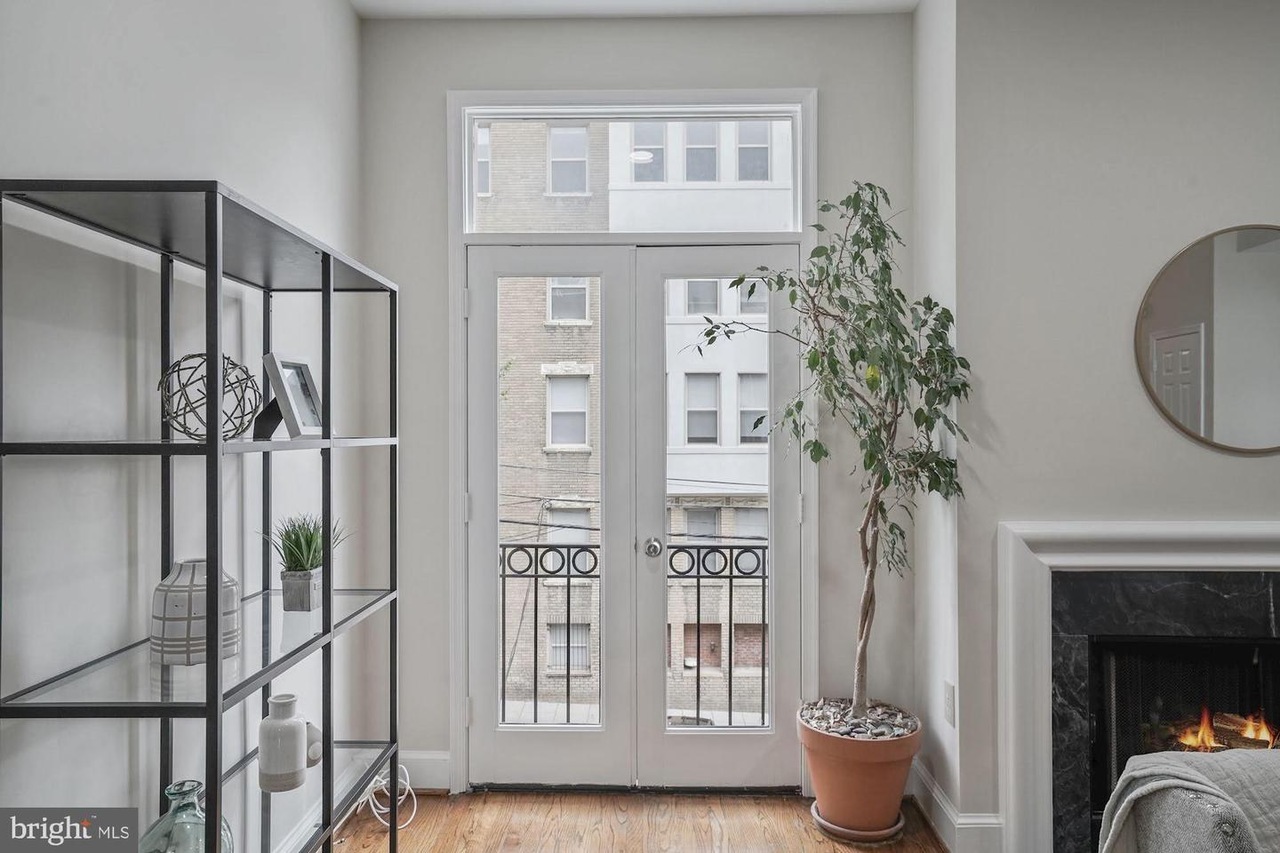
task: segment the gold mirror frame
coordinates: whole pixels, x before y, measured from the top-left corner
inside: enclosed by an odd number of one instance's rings
[[[1222,235],[1247,230],[1263,230],[1280,232],[1280,226],[1264,224],[1246,224],[1224,228],[1203,236],[1186,245],[1163,265],[1146,289],[1135,320],[1133,333],[1135,365],[1143,388],[1152,404],[1163,419],[1183,435],[1201,445],[1226,453],[1243,456],[1265,456],[1280,453],[1280,445],[1261,448],[1245,448],[1224,444],[1202,436],[1188,429],[1174,418],[1161,402],[1148,376],[1147,352],[1141,335],[1142,321],[1152,300],[1153,292],[1168,270],[1193,248]]]

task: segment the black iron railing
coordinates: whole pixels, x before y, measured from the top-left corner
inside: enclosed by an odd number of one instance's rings
[[[503,722],[507,722],[507,690],[509,671],[508,654],[506,585],[509,580],[531,580],[533,661],[531,682],[532,694],[532,722],[537,725],[539,710],[539,646],[540,580],[560,579],[564,581],[565,675],[564,682],[565,724],[572,724],[572,694],[573,680],[570,676],[570,637],[572,629],[572,581],[578,579],[599,579],[599,545],[568,545],[541,543],[500,544],[500,576],[502,580],[501,648],[504,662],[501,683],[501,705]]]
[[[716,541],[712,543],[674,542],[667,549],[667,581],[694,582],[695,642],[694,725],[712,725],[712,720],[703,720],[702,623],[704,584],[713,584],[727,595],[726,640],[727,726],[734,726],[734,664],[735,590],[750,589],[759,593],[760,655],[759,677],[760,691],[760,726],[767,725],[768,599],[768,545],[764,543]],[[566,636],[565,723],[572,723],[572,700],[569,664],[568,633],[572,624],[572,581],[600,579],[600,546],[595,544],[505,543],[500,545],[499,572],[503,587],[503,611],[501,617],[501,645],[504,662],[501,683],[501,705],[505,719],[507,705],[508,655],[515,656],[508,649],[506,583],[513,580],[541,581],[559,579],[565,582],[564,613]],[[539,650],[538,635],[542,605],[538,582],[534,584],[530,595],[533,627],[532,723],[539,723]],[[754,722],[737,725],[758,725]]]
[[[713,544],[675,543],[668,546],[668,580],[695,580],[695,692],[694,725],[704,725],[702,714],[702,602],[704,581],[720,581],[727,590],[727,650],[724,659],[729,663],[725,669],[727,681],[727,726],[734,727],[734,589],[743,584],[758,587],[760,595],[760,726],[767,725],[767,600],[768,544],[717,543]]]

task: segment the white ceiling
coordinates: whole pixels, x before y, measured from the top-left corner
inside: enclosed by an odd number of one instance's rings
[[[837,14],[913,11],[919,0],[351,0],[352,5],[362,17],[479,18],[706,16]]]

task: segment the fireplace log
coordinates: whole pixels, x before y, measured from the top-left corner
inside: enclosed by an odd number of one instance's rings
[[[1270,747],[1270,740],[1246,737],[1244,733],[1249,725],[1249,720],[1241,716],[1224,712],[1215,712],[1213,716],[1213,725],[1216,741],[1230,748],[1265,749]]]
[[[1245,732],[1250,724],[1246,717],[1224,712],[1213,712],[1211,723],[1214,746],[1207,750],[1185,744],[1180,740],[1186,732],[1197,733],[1201,725],[1200,719],[1187,719],[1169,724],[1164,733],[1163,744],[1165,750],[1174,751],[1219,751],[1227,749],[1269,749],[1272,745],[1268,740],[1246,737]]]

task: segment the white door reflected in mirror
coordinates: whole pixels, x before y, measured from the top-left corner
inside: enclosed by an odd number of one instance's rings
[[[1135,354],[1145,389],[1166,419],[1186,435],[1220,449],[1250,453],[1280,453],[1280,255],[1280,227],[1255,225],[1228,229],[1199,239],[1168,262],[1152,282],[1142,303],[1135,330]]]

